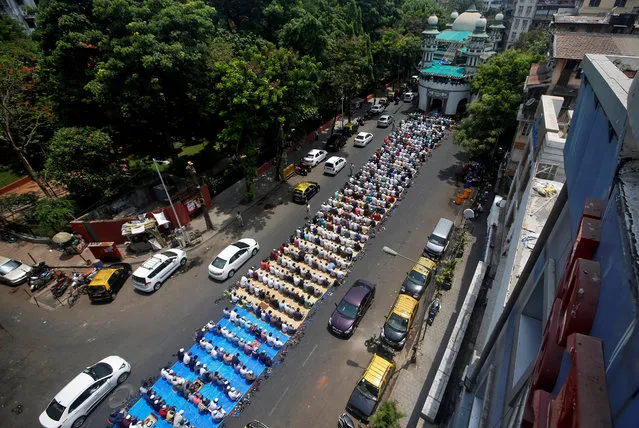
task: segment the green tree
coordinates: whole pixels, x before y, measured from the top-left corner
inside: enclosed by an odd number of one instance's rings
[[[26,34],[25,29],[17,20],[8,15],[2,14],[0,17],[0,41],[12,41],[25,38]]]
[[[4,146],[8,147],[20,162],[26,172],[47,196],[55,195],[46,182],[38,173],[32,165],[33,153],[40,153],[42,138],[52,124],[52,114],[40,88],[39,70],[37,66],[37,46],[29,39],[11,42],[0,45],[0,140]]]
[[[511,46],[514,49],[530,52],[529,53],[545,57],[549,55],[551,36],[550,30],[545,29],[538,29],[522,33],[517,41]]]
[[[68,228],[68,224],[74,217],[76,210],[76,205],[74,201],[66,198],[42,198],[37,201],[36,204],[34,216],[40,225],[47,229],[50,235],[51,235]]]
[[[119,184],[123,182],[125,177],[124,168],[120,161],[121,157],[108,134],[100,130],[89,128],[74,128],[62,128],[56,131],[48,146],[48,158],[46,162],[46,169],[51,176],[65,185],[71,195],[81,206],[85,206],[96,199],[115,196]]]
[[[380,405],[375,413],[370,420],[370,426],[373,428],[400,428],[399,420],[406,416],[400,412],[395,401],[386,401]]]

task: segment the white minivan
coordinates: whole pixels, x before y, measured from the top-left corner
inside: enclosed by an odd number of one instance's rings
[[[46,428],[78,428],[83,425],[88,415],[108,393],[127,379],[131,370],[130,364],[119,356],[109,356],[95,364],[88,367],[67,384],[61,391],[57,393],[46,409],[39,417],[40,424]]]
[[[324,165],[324,174],[331,175],[337,175],[346,165],[346,160],[341,157],[333,156],[326,161]]]
[[[448,245],[453,226],[453,221],[441,217],[432,233],[428,238],[427,244],[425,246],[423,255],[436,260],[440,258],[444,253]]]

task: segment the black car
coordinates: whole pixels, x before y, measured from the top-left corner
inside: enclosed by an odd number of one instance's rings
[[[334,133],[334,134],[330,136],[326,143],[325,150],[334,152],[338,151],[346,145],[347,137],[343,135],[338,133]]]
[[[357,280],[338,304],[336,302],[336,307],[328,322],[328,327],[331,332],[339,336],[350,337],[353,333],[363,316],[371,305],[375,295],[375,285],[365,280]]]

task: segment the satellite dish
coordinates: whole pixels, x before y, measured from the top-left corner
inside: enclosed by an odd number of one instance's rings
[[[536,99],[535,98],[531,98],[529,99],[525,102],[525,106],[528,107],[533,105],[536,101]]]

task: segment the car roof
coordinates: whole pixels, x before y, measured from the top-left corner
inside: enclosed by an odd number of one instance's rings
[[[348,291],[345,295],[343,299],[344,300],[349,303],[357,305],[360,304],[364,297],[369,293],[369,289],[365,288],[361,283],[356,282]]]
[[[66,407],[68,407],[78,395],[84,391],[96,381],[89,375],[84,373],[80,373],[74,378],[57,393],[54,398],[57,402]]]
[[[381,116],[380,115],[380,119],[390,118],[390,115],[386,114],[385,114]]]
[[[373,107],[382,107],[382,105],[378,103],[379,104],[374,104]]]
[[[372,135],[371,133],[367,132],[359,132],[357,136],[358,137],[367,137],[368,135]]]
[[[389,367],[393,367],[395,365],[393,363],[388,361],[376,354],[374,354],[372,359],[367,368],[363,376],[363,379],[375,386],[379,387],[381,384],[385,374]]]
[[[98,272],[88,286],[93,286],[106,285],[108,279],[119,269],[117,268],[104,268],[98,271]]]
[[[317,183],[309,181],[305,181],[300,183],[293,189],[296,190],[304,191],[309,187],[312,185],[316,185]]]
[[[223,259],[228,260],[235,254],[239,251],[240,251],[240,248],[235,246],[231,244],[229,244],[226,248],[221,251],[217,256]]]
[[[418,301],[412,297],[404,294],[400,294],[397,299],[393,307],[392,312],[404,318],[410,318],[414,311],[418,303]]]
[[[417,264],[412,269],[422,274],[426,275],[431,271],[435,269],[436,265],[436,263],[430,259],[425,257],[420,257]]]
[[[344,158],[337,156],[333,156],[331,157],[326,161],[329,162],[335,162],[339,160],[344,160]]]
[[[309,151],[308,154],[309,155],[314,154],[316,154],[322,151],[318,149],[313,149]]]

